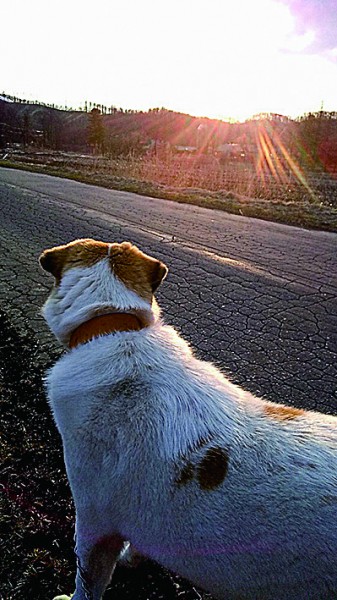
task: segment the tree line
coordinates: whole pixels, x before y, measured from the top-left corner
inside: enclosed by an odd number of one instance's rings
[[[114,114],[119,113],[124,114],[132,114],[143,113],[143,111],[134,109],[125,109],[122,107],[117,107],[113,105],[108,106],[103,104],[85,100],[82,105],[77,108],[71,106],[55,104],[56,103],[47,103],[37,100],[31,100],[19,98],[19,97],[2,92],[1,97],[10,102],[28,105],[36,105],[63,111],[74,112],[76,111],[81,112],[90,113],[92,109],[98,109],[103,114]],[[161,109],[149,109],[155,111]]]
[[[145,112],[119,109],[86,102],[82,111],[61,110],[49,105],[21,100],[3,93],[3,97],[10,101],[0,100],[0,146],[4,148],[8,144],[19,143],[26,147],[42,147],[61,150],[69,150],[102,154],[106,156],[135,155],[162,149],[184,147],[208,154],[216,154],[221,146],[231,145],[239,149],[234,160],[255,160],[260,151],[268,152],[274,160],[282,160],[288,155],[307,168],[326,168],[337,172],[337,112],[319,111],[303,115],[297,119],[271,113],[260,113],[244,123],[219,121],[207,118],[199,118],[162,108],[155,108]],[[224,161],[233,159],[233,154],[229,157],[223,156]]]

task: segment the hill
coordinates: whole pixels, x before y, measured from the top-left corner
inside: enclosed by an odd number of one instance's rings
[[[289,158],[306,168],[337,171],[337,112],[326,112],[310,113],[296,120],[292,120],[282,115],[262,113],[243,123],[234,123],[183,114],[162,108],[151,109],[147,112],[109,108],[99,105],[86,105],[84,110],[64,109],[39,103],[31,103],[3,94],[0,98],[0,148],[20,144],[26,147],[82,152],[100,153],[111,157],[120,155],[141,154],[160,144],[181,152],[214,154],[225,160],[230,159],[256,161],[263,155],[272,170],[270,156],[289,163]]]
[[[173,146],[194,147],[210,146],[215,149],[222,144],[241,143],[252,136],[252,129],[258,120],[242,123],[235,123],[178,113],[164,108],[151,109],[146,112],[112,108],[108,110],[100,105],[93,105],[92,110],[81,110],[63,109],[39,103],[31,103],[3,94],[0,98],[0,148],[7,144],[18,143],[30,144],[64,150],[88,150],[88,131],[92,113],[96,111],[100,115],[105,135],[105,145],[108,149],[111,141],[128,142],[128,146],[147,145],[152,140],[166,142]],[[291,122],[288,118],[278,115],[264,115],[280,125]]]
[[[243,123],[231,123],[179,113],[162,108],[152,109],[146,112],[109,108],[99,105],[85,105],[84,109],[76,110],[23,101],[3,94],[0,98],[0,166],[30,170],[69,178],[106,187],[215,208],[242,215],[258,217],[306,227],[313,227],[337,231],[337,112],[320,112],[305,115],[295,121],[278,114],[260,114]]]
[[[91,111],[65,110],[38,103],[29,103],[21,100],[9,101],[6,96],[0,96],[0,143],[3,148],[6,143],[21,143],[28,142],[51,147],[55,149],[74,150],[83,150],[87,149],[88,130]],[[201,138],[203,129],[211,132],[212,142],[220,144],[227,140],[234,140],[237,136],[240,129],[240,124],[227,123],[206,118],[200,118],[164,109],[151,109],[147,112],[118,109],[113,108],[108,114],[101,111],[103,107],[94,105],[93,110],[100,111],[107,141],[114,137],[143,144],[152,139],[165,141],[173,145],[196,146]]]

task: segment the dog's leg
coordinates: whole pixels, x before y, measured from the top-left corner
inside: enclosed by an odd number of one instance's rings
[[[118,534],[104,535],[100,537],[89,534],[87,526],[85,531],[77,521],[76,538],[77,574],[76,577],[76,589],[72,600],[100,600],[106,588],[109,583],[119,556],[124,546],[124,539]]]

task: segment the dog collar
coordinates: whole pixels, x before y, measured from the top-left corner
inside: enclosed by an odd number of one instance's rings
[[[70,335],[69,348],[74,348],[81,344],[87,343],[95,337],[109,334],[121,331],[131,331],[143,329],[143,325],[137,316],[129,313],[110,313],[107,314],[96,316],[78,326]]]

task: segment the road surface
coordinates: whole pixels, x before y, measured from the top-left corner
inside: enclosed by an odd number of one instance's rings
[[[38,312],[51,286],[51,280],[38,266],[38,256],[43,249],[81,237],[91,237],[111,242],[129,240],[166,263],[170,271],[157,296],[167,322],[175,326],[192,345],[198,356],[215,362],[236,382],[253,392],[275,401],[337,414],[337,234],[305,230],[192,206],[115,191],[43,175],[0,168],[1,221],[0,226],[0,298],[2,307],[18,329],[23,329],[42,341],[41,362],[59,350]]]

